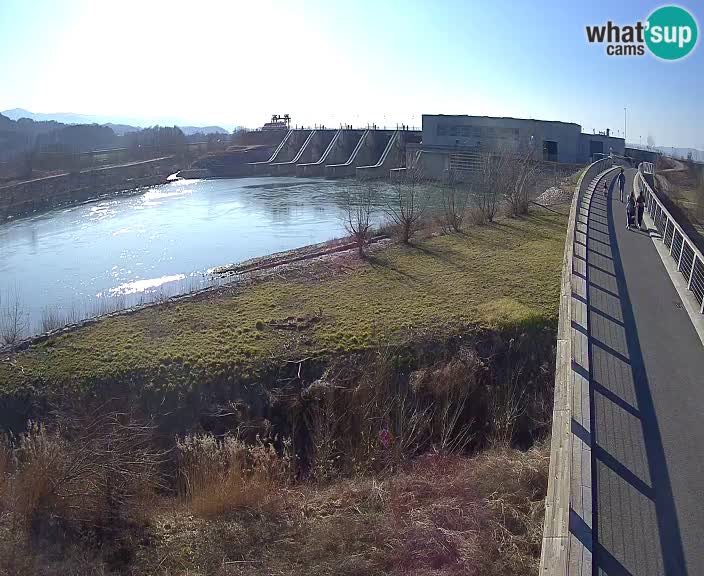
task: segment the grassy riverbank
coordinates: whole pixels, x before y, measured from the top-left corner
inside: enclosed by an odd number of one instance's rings
[[[446,335],[463,326],[497,327],[557,321],[560,269],[566,216],[540,210],[523,219],[506,219],[492,225],[470,228],[466,233],[439,236],[422,240],[412,247],[390,246],[372,254],[366,262],[349,256],[328,259],[245,287],[227,288],[189,300],[156,306],[130,315],[114,317],[48,341],[0,361],[0,380],[4,391],[31,386],[90,387],[92,383],[138,374],[147,386],[195,384],[209,378],[231,377],[233,369],[244,377],[253,376],[263,361],[295,359],[363,349],[382,342],[400,343],[419,330]]]
[[[243,283],[103,320],[0,358],[0,418],[14,436],[0,436],[0,575],[71,574],[237,575],[302,574],[430,574],[442,576],[471,573],[507,576],[537,574],[549,456],[546,442],[552,405],[555,332],[567,206],[557,212],[536,209],[525,217],[470,228],[464,233],[425,237],[407,247],[392,243],[374,246],[363,261],[353,253],[339,253],[266,272]]]

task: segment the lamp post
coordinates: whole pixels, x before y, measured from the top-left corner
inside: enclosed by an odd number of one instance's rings
[[[624,142],[626,139],[626,135],[627,117],[627,109],[628,108],[624,107]]]

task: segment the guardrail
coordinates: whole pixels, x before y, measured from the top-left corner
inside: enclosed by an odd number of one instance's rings
[[[646,208],[661,236],[661,240],[669,250],[670,255],[676,263],[678,271],[682,274],[687,284],[688,290],[692,292],[700,307],[700,313],[704,314],[704,255],[694,244],[664,205],[646,179],[645,175],[654,174],[653,163],[644,162],[639,165],[636,180],[639,192],[642,191],[646,200]]]
[[[588,395],[588,383],[580,373],[574,370],[575,363],[589,372],[586,335],[587,312],[586,305],[586,244],[589,207],[594,189],[591,185],[595,177],[614,166],[613,158],[606,157],[589,165],[578,182],[570,209],[562,269],[557,345],[551,451],[540,566],[540,575],[561,576],[573,574],[591,573],[590,562],[591,553],[581,541],[570,535],[570,515],[591,516],[590,509],[584,509],[584,495],[591,490],[591,457],[586,454],[592,447],[577,445],[572,432],[572,421],[584,422],[588,428],[589,414],[581,400],[585,389]],[[584,519],[587,525],[591,526],[591,517]],[[573,291],[583,301],[573,299]],[[578,330],[573,324],[581,325]],[[579,258],[574,259],[577,251]],[[574,412],[575,406],[579,413]]]

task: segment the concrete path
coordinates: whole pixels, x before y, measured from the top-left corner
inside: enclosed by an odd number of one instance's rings
[[[594,575],[704,575],[704,348],[647,231],[627,231],[625,208],[616,188],[607,200],[600,182],[592,199],[587,240],[591,425],[593,492],[593,543]],[[631,190],[634,170],[626,170],[627,193]]]

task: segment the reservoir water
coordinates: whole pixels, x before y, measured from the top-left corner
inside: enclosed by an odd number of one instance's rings
[[[344,236],[345,199],[351,182],[307,179],[265,177],[255,178],[176,181],[132,194],[116,196],[0,224],[0,312],[19,301],[26,333],[41,332],[49,314],[72,320],[191,290],[210,283],[209,268]],[[390,185],[381,185],[377,204],[383,207],[390,192]]]

